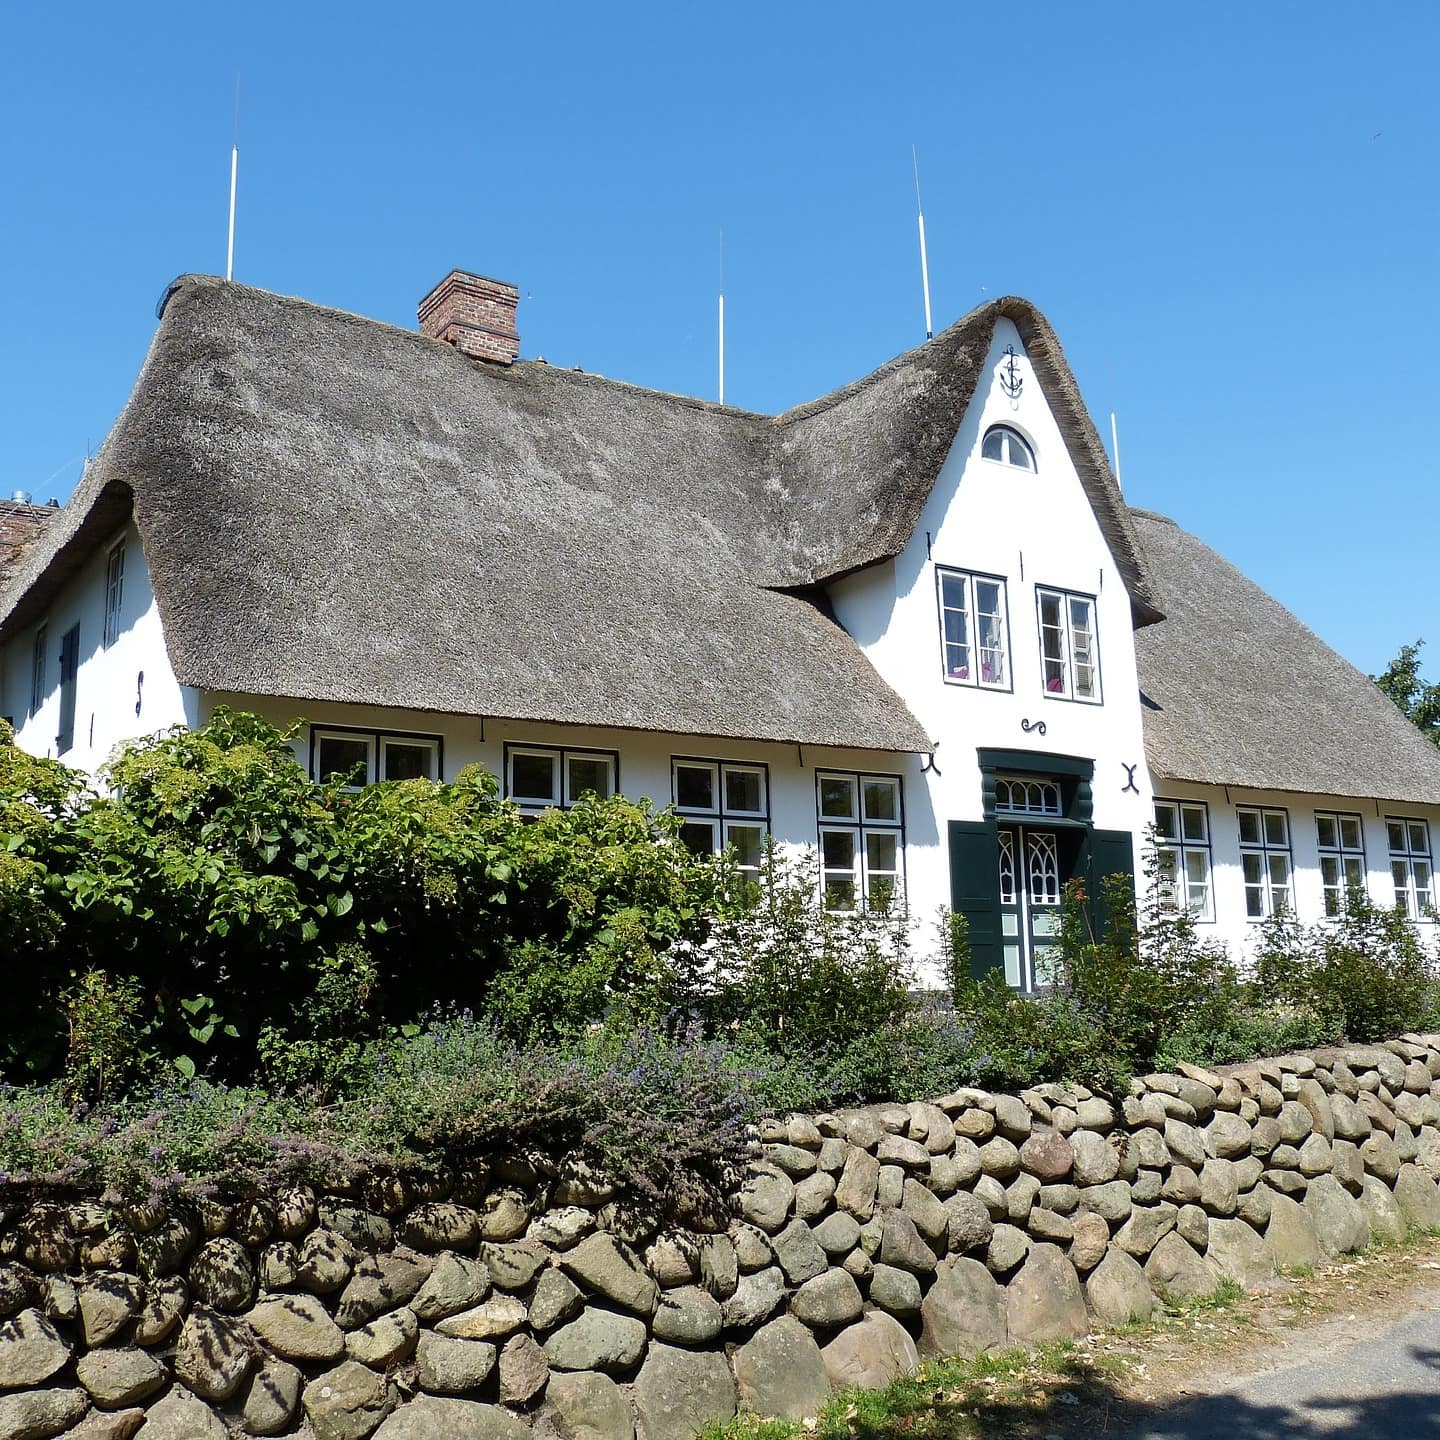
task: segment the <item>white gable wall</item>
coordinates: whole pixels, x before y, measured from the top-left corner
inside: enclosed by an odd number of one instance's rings
[[[32,753],[61,759],[69,766],[95,772],[120,741],[195,720],[195,695],[178,685],[167,654],[161,622],[137,531],[132,522],[93,554],[84,568],[59,592],[43,620],[24,629],[0,650],[0,712],[15,722],[17,743]],[[73,747],[56,755],[60,716],[60,647],[66,631],[79,624],[79,658]],[[124,535],[125,565],[119,632],[110,647],[104,647],[107,561],[112,548]],[[44,695],[38,710],[32,710],[32,682],[35,636],[42,623],[46,629]]]
[[[927,911],[950,900],[945,822],[983,818],[976,748],[1032,751],[1094,760],[1094,826],[1133,832],[1137,854],[1153,812],[1144,754],[1130,599],[1036,377],[1025,359],[1017,361],[1025,386],[1013,402],[1000,386],[1000,369],[1009,345],[1023,358],[1023,344],[1013,323],[999,323],[986,362],[989,383],[982,377],[910,542],[896,559],[840,580],[829,589],[838,618],[927,729],[937,746],[924,791],[906,799],[914,812],[927,808],[931,849],[911,848],[911,903]],[[936,566],[1005,577],[1012,690],[1008,692],[945,683]],[[1037,584],[1095,596],[1102,704],[1091,704],[1049,696],[1043,687],[1035,589]],[[1038,461],[1035,474],[980,458],[982,435],[996,423],[1015,428],[1029,439]],[[1128,766],[1134,766],[1134,790],[1128,790]]]

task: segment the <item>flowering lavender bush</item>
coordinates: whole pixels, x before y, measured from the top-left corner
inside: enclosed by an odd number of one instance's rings
[[[129,1196],[171,1191],[245,1190],[297,1179],[330,1183],[371,1173],[426,1171],[507,1155],[533,1156],[541,1166],[580,1161],[608,1177],[638,1200],[657,1206],[698,1191],[718,1193],[731,1183],[748,1150],[747,1127],[762,1111],[761,1077],[727,1047],[686,1033],[672,1039],[656,1029],[601,1030],[561,1043],[515,1043],[489,1024],[464,1013],[435,1017],[414,1035],[373,1049],[352,1095],[340,1100],[178,1077],[148,1092],[94,1108],[71,1101],[60,1084],[0,1088],[0,1186],[110,1188]]]

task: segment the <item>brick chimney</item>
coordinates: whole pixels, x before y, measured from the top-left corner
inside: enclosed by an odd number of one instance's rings
[[[451,272],[421,300],[417,311],[421,334],[453,345],[468,357],[509,365],[518,357],[520,340],[515,327],[518,291],[513,285],[457,269]]]

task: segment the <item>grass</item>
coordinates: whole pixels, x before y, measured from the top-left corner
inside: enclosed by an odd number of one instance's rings
[[[1420,1283],[1440,1284],[1440,1241],[1414,1233],[1405,1243],[1373,1247],[1363,1254],[1278,1278],[1273,1287],[1249,1292],[1227,1279],[1210,1295],[1168,1305],[1153,1319],[1098,1331],[1084,1337],[964,1359],[932,1360],[881,1390],[848,1389],[832,1396],[819,1415],[806,1422],[767,1420],[741,1415],[727,1425],[707,1428],[703,1440],[977,1440],[995,1435],[1069,1440],[1101,1433],[1114,1420],[1148,1413],[1188,1391],[1183,1381],[1192,1376],[1197,1390],[1216,1369],[1290,1336],[1296,1328],[1361,1308],[1393,1307]]]

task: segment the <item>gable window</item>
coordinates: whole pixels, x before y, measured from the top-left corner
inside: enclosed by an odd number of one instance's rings
[[[946,683],[1009,690],[1006,588],[1004,579],[953,570],[936,568],[941,621],[944,676]]]
[[[903,896],[903,801],[901,776],[821,771],[817,775],[817,821],[821,866],[822,892],[826,909],[837,912],[854,911],[862,906],[883,911]]]
[[[680,839],[695,855],[713,855],[727,848],[733,849],[742,875],[758,880],[769,830],[768,771],[765,765],[681,757],[672,759],[672,790],[675,807],[682,817]]]
[[[38,628],[34,638],[32,652],[31,693],[29,713],[32,717],[38,713],[45,699],[47,678],[48,625],[42,623]]]
[[[1032,472],[1037,469],[1033,450],[1027,441],[1012,427],[997,425],[987,429],[982,442],[982,458]]]
[[[1355,891],[1363,895],[1366,891],[1366,872],[1362,821],[1360,815],[1334,812],[1315,812],[1317,846],[1321,870],[1325,916],[1340,916],[1345,911],[1347,896]]]
[[[617,792],[618,756],[613,752],[555,747],[505,745],[506,796],[525,809],[569,808],[589,794],[605,800]]]
[[[1087,595],[1055,589],[1037,587],[1036,591],[1044,690],[1048,696],[1100,704],[1101,694],[1094,598]]]
[[[109,551],[106,573],[105,610],[103,636],[103,647],[108,648],[114,644],[120,633],[125,562],[125,544],[123,539]]]
[[[1433,874],[1428,824],[1422,820],[1386,817],[1386,822],[1396,907],[1413,919],[1432,918],[1434,909]]]
[[[77,693],[80,629],[78,622],[62,635],[59,659],[60,705],[59,727],[56,742],[58,755],[63,755],[73,747]]]
[[[1172,911],[1185,910],[1198,921],[1213,921],[1211,878],[1211,856],[1207,806],[1202,802],[1183,802],[1156,799],[1154,833],[1157,858],[1157,881],[1161,906]]]
[[[441,737],[435,736],[361,730],[345,727],[313,727],[311,733],[311,775],[319,781],[339,781],[354,787],[385,781],[420,779],[439,780],[441,773]]]
[[[1237,806],[1237,813],[1247,918],[1263,919],[1290,911],[1292,864],[1287,812],[1282,809]]]

